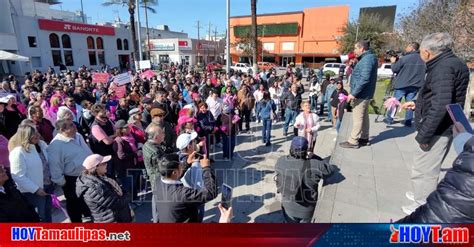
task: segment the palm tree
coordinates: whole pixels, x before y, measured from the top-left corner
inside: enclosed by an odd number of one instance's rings
[[[252,23],[251,28],[252,36],[251,34],[252,39],[252,43],[253,71],[253,72],[254,77],[257,73],[257,64],[258,48],[257,43],[258,45],[257,28],[257,13],[256,15],[257,9],[257,0],[251,0],[251,17]]]
[[[154,14],[156,14],[156,10],[152,7],[149,6],[157,6],[158,4],[158,0],[141,0],[141,5],[144,5],[142,6],[145,10],[146,27],[147,43],[147,49],[148,59],[152,58],[151,57],[150,49],[149,45],[150,41],[149,33],[148,18],[148,11],[149,11]]]
[[[130,26],[131,30],[134,49],[134,59],[135,61],[139,61],[139,52],[137,39],[135,23],[135,10],[136,6],[135,4],[135,0],[107,0],[101,4],[104,6],[119,5],[125,6],[123,5],[128,5],[128,10],[130,17]]]

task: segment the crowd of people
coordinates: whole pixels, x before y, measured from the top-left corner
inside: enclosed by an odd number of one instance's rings
[[[131,81],[120,87],[114,79],[119,70],[94,71],[83,66],[76,71],[35,71],[25,76],[24,83],[11,75],[1,83],[0,94],[0,221],[52,222],[52,210],[56,192],[61,188],[65,198],[67,216],[71,222],[133,222],[135,208],[140,206],[140,195],[144,180],[149,182],[152,192],[152,213],[154,222],[202,222],[204,217],[204,204],[217,196],[218,187],[212,165],[211,154],[220,149],[224,160],[234,161],[237,135],[251,134],[250,121],[262,123],[262,145],[271,146],[272,123],[282,122],[284,136],[293,135],[289,156],[282,157],[276,164],[278,189],[283,195],[282,210],[286,222],[310,222],[317,200],[317,185],[320,179],[330,175],[334,168],[320,159],[314,152],[321,117],[327,109],[327,119],[338,131],[345,112],[352,111],[353,127],[348,141],[340,144],[343,148],[358,148],[369,144],[368,105],[374,95],[377,77],[377,59],[367,41],[357,42],[346,74],[350,83],[350,93],[344,89],[343,74],[337,78],[309,73],[309,99],[303,99],[302,73],[289,66],[281,77],[275,70],[262,71],[255,76],[235,72],[193,71],[184,66],[172,66],[167,70],[153,76],[144,76],[144,71],[130,72]],[[413,99],[413,90],[421,88],[416,105],[418,136],[421,150],[411,174],[415,189],[414,200],[416,206],[404,210],[408,215],[425,203],[429,194],[435,190],[442,160],[451,136],[449,117],[439,109],[450,103],[463,103],[467,82],[465,68],[452,53],[446,37],[426,37],[421,46],[421,59],[427,64],[425,83],[406,83],[421,76],[401,78],[397,96]],[[418,59],[412,58],[419,48],[416,43],[411,43],[408,56],[392,68],[400,75],[407,73],[426,73]],[[221,216],[218,222],[230,222],[233,210],[219,205]],[[288,188],[296,180],[287,172],[296,168],[304,178],[299,184]],[[97,81],[93,79],[96,72],[109,73],[109,81]],[[411,113],[407,113],[406,126],[411,126]],[[409,104],[406,109],[415,109],[414,104]]]

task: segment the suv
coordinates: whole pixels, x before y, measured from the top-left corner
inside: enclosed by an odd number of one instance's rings
[[[380,77],[391,77],[393,74],[391,67],[391,63],[383,63],[380,68],[378,68],[377,72],[377,76]]]
[[[232,69],[237,72],[241,72],[246,73],[248,74],[252,72],[252,67],[247,63],[237,63],[233,66],[231,66],[231,70]]]
[[[342,63],[327,63],[322,67],[323,73],[327,71],[333,71],[338,76],[341,66],[344,70],[345,73],[346,65]]]

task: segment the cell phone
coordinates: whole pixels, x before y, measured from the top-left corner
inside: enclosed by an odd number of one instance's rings
[[[453,122],[460,122],[468,133],[473,134],[473,130],[471,125],[466,117],[460,104],[450,104],[446,106],[448,112]]]
[[[226,209],[230,208],[232,203],[231,204],[232,198],[232,192],[233,188],[228,185],[224,183],[223,185],[222,183],[222,193],[221,202],[222,206]]]

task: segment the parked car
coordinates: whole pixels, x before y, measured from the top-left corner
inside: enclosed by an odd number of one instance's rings
[[[252,67],[247,63],[237,63],[233,66],[231,66],[231,70],[232,69],[237,72],[241,72],[249,74],[252,72]]]
[[[346,65],[342,63],[327,63],[321,68],[323,69],[323,73],[327,71],[332,71],[337,75],[338,75],[341,67],[344,69],[345,72]]]
[[[384,63],[378,68],[377,72],[377,76],[380,77],[391,77],[393,74],[391,67],[391,63]]]
[[[212,71],[218,69],[222,69],[223,65],[222,65],[219,63],[215,61],[208,63],[206,67],[207,72],[208,71]]]
[[[274,68],[275,67],[277,66],[273,63],[267,62],[258,62],[258,68],[261,70],[265,70],[267,71]]]

